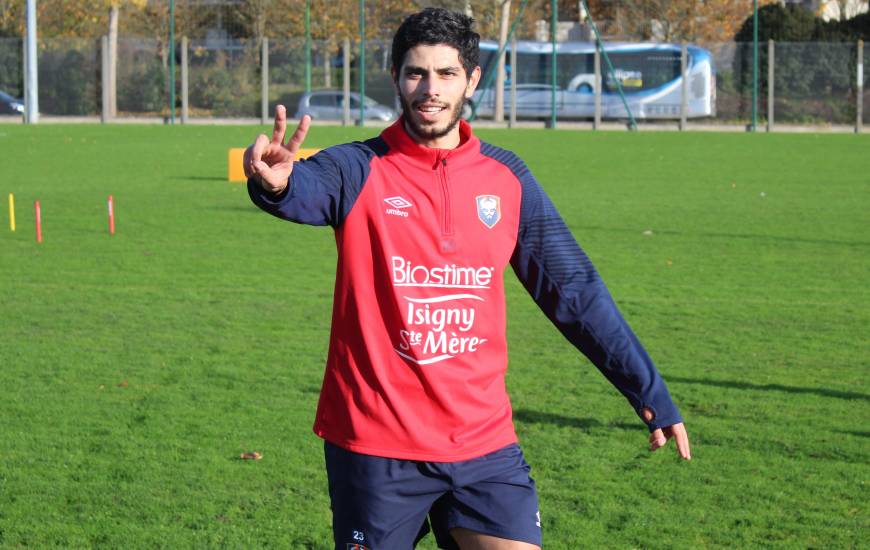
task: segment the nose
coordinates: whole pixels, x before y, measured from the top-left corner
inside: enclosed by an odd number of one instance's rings
[[[431,72],[423,79],[420,92],[424,97],[433,98],[440,96],[440,84],[436,74]]]

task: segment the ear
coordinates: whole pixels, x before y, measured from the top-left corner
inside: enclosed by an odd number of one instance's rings
[[[473,94],[476,89],[481,77],[481,70],[480,66],[476,66],[472,71],[469,77],[467,86],[465,92],[465,98],[470,99],[473,95]]]
[[[400,93],[398,81],[398,74],[397,70],[395,66],[391,66],[390,72],[391,74],[392,82],[394,86],[396,93]]]

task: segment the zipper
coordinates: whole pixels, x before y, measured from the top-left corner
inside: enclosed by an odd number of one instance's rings
[[[447,158],[441,158],[438,169],[442,203],[441,228],[442,234],[446,236],[453,235],[452,211],[451,207],[450,192],[447,171]]]

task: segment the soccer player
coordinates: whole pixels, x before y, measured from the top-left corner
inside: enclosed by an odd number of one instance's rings
[[[335,549],[401,550],[411,548],[431,528],[441,548],[529,549],[541,546],[541,527],[536,490],[515,434],[505,383],[507,359],[503,273],[508,263],[548,318],[623,394],[649,429],[652,451],[674,438],[680,456],[690,459],[688,438],[679,413],[653,363],[617,309],[602,280],[527,167],[515,154],[480,141],[459,114],[480,80],[478,36],[472,29],[471,17],[431,7],[408,17],[397,30],[392,46],[392,76],[403,110],[400,119],[373,139],[331,147],[304,161],[292,161],[312,122],[305,116],[285,146],[286,110],[278,105],[272,138],[260,134],[244,159],[250,197],[260,208],[282,219],[334,228],[338,255],[330,345],[314,430],[324,440]]]

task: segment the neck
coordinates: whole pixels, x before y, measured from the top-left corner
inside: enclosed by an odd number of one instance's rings
[[[429,138],[417,135],[409,125],[407,121],[403,121],[404,128],[407,133],[414,141],[420,145],[428,148],[447,149],[454,149],[460,145],[460,134],[458,122],[445,136]]]

